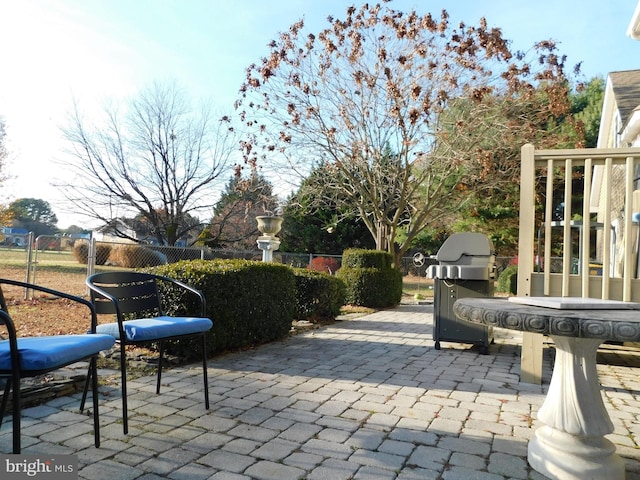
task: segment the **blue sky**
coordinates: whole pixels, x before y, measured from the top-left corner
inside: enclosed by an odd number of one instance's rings
[[[63,227],[83,221],[56,208],[60,194],[50,184],[51,178],[59,175],[60,167],[52,161],[63,159],[60,128],[74,97],[82,108],[92,108],[104,99],[128,96],[155,80],[177,82],[195,99],[211,99],[219,111],[230,111],[248,65],[259,61],[267,52],[267,42],[302,17],[308,29],[315,32],[325,28],[327,15],[342,16],[347,7],[360,2],[337,0],[0,0],[0,44],[2,48],[0,83],[0,114],[7,124],[12,158],[11,172],[15,178],[6,183],[0,203],[24,197],[41,198],[51,203]],[[389,4],[392,8],[437,14],[444,8],[449,12],[452,20],[476,25],[483,15],[490,26],[500,28],[516,49],[528,50],[535,41],[551,38],[559,42],[560,52],[567,55],[570,65],[582,61],[583,74],[588,78],[614,71],[640,68],[640,44],[625,35],[638,0],[540,0],[534,1],[502,0],[394,0]]]

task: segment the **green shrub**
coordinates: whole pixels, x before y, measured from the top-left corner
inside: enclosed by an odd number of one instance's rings
[[[376,308],[382,308],[394,306],[400,303],[402,296],[402,275],[400,271],[392,268],[392,256],[386,252],[369,250],[351,249],[343,252],[342,266],[336,276],[344,281],[346,288],[346,303],[354,305]]]
[[[496,288],[498,292],[502,292],[506,293],[515,294],[517,293],[517,272],[518,268],[517,265],[510,265],[502,271],[498,279]]]
[[[295,275],[290,267],[280,264],[241,260],[189,260],[150,268],[145,270],[178,279],[204,292],[207,304],[207,315],[213,320],[214,325],[208,337],[208,353],[212,353],[251,346],[286,337],[291,330],[295,307]],[[178,314],[199,315],[191,296],[171,289],[165,292],[170,302],[165,307],[167,314]],[[188,357],[200,351],[195,340],[184,340],[167,347],[166,351]]]
[[[323,272],[308,269],[296,268],[294,271],[296,283],[296,295],[295,318],[299,320],[307,320],[311,321],[328,320],[334,319],[340,312],[341,307],[345,304],[346,292],[346,288],[344,282],[340,279]]]
[[[74,257],[79,263],[84,264],[88,264],[88,256],[89,244],[85,241],[80,242],[76,242],[73,248],[73,253]],[[105,265],[110,255],[111,249],[111,245],[106,245],[96,244],[96,265]]]

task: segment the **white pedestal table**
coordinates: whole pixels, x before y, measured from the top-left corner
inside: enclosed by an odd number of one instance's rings
[[[590,299],[543,297],[531,298],[516,298],[463,298],[456,301],[453,307],[454,314],[462,320],[499,328],[539,333],[550,336],[556,345],[555,363],[547,395],[536,417],[544,424],[536,430],[528,446],[528,462],[535,470],[550,478],[565,480],[621,480],[625,478],[624,462],[615,452],[615,445],[604,436],[613,432],[613,426],[602,399],[596,366],[596,355],[599,345],[605,341],[640,341],[640,304]]]

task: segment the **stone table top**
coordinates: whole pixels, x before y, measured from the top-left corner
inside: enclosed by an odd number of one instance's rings
[[[454,303],[453,310],[456,316],[463,320],[495,327],[543,334],[581,338],[589,338],[623,342],[640,340],[640,311],[632,309],[613,308],[609,309],[594,309],[582,308],[576,309],[540,307],[513,302],[505,298],[460,298]]]

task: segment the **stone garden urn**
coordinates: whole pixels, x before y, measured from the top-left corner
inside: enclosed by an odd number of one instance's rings
[[[280,241],[276,236],[281,229],[283,218],[278,216],[258,216],[256,218],[258,225],[258,229],[262,234],[257,240],[258,248],[263,251],[262,262],[272,262],[273,258],[273,251],[277,251],[280,245]]]
[[[258,230],[265,236],[275,237],[281,229],[283,218],[278,216],[257,216],[256,218],[258,225]]]

